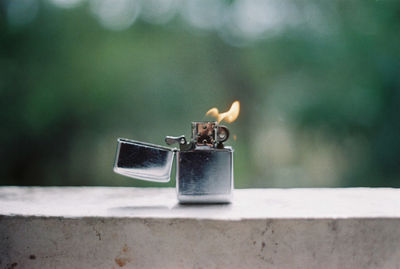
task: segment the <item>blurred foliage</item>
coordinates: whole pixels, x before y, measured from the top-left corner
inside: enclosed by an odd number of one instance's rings
[[[238,138],[229,142],[235,149],[235,187],[277,187],[400,186],[400,1],[293,1],[243,0],[239,1],[117,0],[2,0],[0,4],[0,112],[1,117],[0,148],[0,184],[27,185],[104,185],[127,186],[174,186],[174,181],[169,184],[154,184],[128,179],[112,172],[117,137],[123,137],[162,145],[164,136],[185,134],[189,136],[191,121],[204,120],[204,113],[213,106],[227,110],[233,100],[240,100],[242,111],[237,121],[229,125],[232,133]]]

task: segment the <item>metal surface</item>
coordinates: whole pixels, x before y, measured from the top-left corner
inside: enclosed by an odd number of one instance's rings
[[[219,124],[214,121],[209,121],[205,122],[192,122],[192,142],[195,147],[201,146],[199,147],[205,146],[223,148],[223,142],[227,141],[229,137],[229,131],[227,127]]]
[[[114,170],[115,172],[126,176],[143,180],[159,182],[169,182],[173,160],[174,159],[175,149],[168,148],[141,142],[120,138],[118,141],[116,160],[114,166]]]
[[[118,139],[118,143],[116,161],[114,167],[114,172],[130,177],[149,181],[162,182],[166,182],[170,181],[170,174],[175,152],[177,152],[176,173],[176,185],[178,200],[182,203],[227,203],[231,201],[233,186],[233,151],[231,147],[224,147],[223,143],[229,138],[229,130],[224,126],[219,125],[214,121],[209,122],[192,122],[192,134],[191,141],[188,143],[183,135],[175,137],[171,136],[167,136],[165,140],[168,145],[179,144],[179,150],[126,139]]]
[[[172,145],[177,143],[181,145],[182,145],[187,143],[186,139],[184,135],[183,135],[176,137],[170,136],[166,136],[165,141],[168,145]]]
[[[185,151],[193,149],[194,146],[193,143],[187,143],[186,139],[184,135],[182,135],[177,137],[171,136],[167,136],[165,137],[165,141],[167,145],[179,144],[179,148],[181,151]]]
[[[212,147],[215,145],[217,138],[216,134],[217,132],[217,122],[192,122],[192,142],[197,146],[207,146]]]
[[[176,184],[178,200],[183,203],[226,203],[231,201],[233,186],[233,150],[229,146],[222,149],[217,149],[206,147],[193,150],[177,152]]]

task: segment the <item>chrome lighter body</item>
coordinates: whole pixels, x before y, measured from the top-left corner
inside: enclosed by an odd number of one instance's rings
[[[190,151],[183,151],[177,152],[176,181],[177,195],[180,202],[194,203],[203,202],[215,203],[224,202],[226,203],[231,201],[233,186],[233,150],[229,147],[222,149],[197,149]]]
[[[231,201],[234,182],[233,181],[233,149],[230,147],[226,147],[222,144],[229,138],[229,130],[224,126],[220,126],[215,122],[194,122],[192,125],[192,139],[188,144],[184,136],[176,137],[166,137],[166,142],[170,145],[175,143],[179,143],[179,149],[166,147],[125,139],[118,139],[117,154],[114,169],[115,172],[126,176],[138,179],[157,182],[169,182],[172,165],[175,153],[177,155],[176,166],[176,187],[178,200],[182,203],[227,203]]]

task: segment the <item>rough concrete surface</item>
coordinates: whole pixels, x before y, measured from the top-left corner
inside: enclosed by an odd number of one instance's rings
[[[230,205],[201,205],[193,206],[176,204],[174,189],[107,188],[103,187],[85,188],[76,187],[58,188],[0,187],[0,268],[281,268],[400,268],[400,189],[292,189],[236,190],[234,202]]]

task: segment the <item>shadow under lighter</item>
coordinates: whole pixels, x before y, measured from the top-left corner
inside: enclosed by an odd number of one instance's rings
[[[117,152],[114,167],[114,172],[133,178],[155,182],[169,182],[173,160],[176,152],[177,157],[176,166],[176,183],[177,197],[180,203],[227,203],[231,202],[233,187],[233,148],[222,145],[229,137],[229,130],[224,126],[220,125],[216,122],[192,122],[192,134],[191,141],[187,142],[185,136],[173,137],[168,136],[164,139],[168,145],[179,143],[179,149],[166,147],[120,138],[118,141]]]

